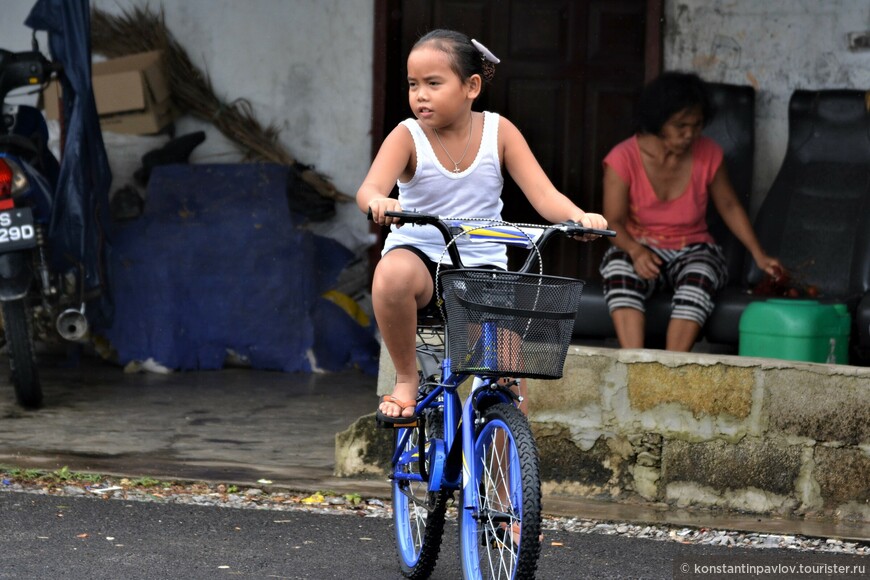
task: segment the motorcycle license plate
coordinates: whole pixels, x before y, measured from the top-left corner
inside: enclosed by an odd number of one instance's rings
[[[0,212],[0,252],[4,252],[14,250],[31,248],[37,246],[36,235],[31,208],[17,208],[11,210]]]

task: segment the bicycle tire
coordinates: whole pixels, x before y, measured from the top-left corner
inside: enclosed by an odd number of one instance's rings
[[[514,580],[534,578],[541,547],[539,535],[541,530],[541,494],[537,448],[527,418],[512,404],[499,403],[483,411],[481,424],[476,430],[473,459],[474,473],[463,475],[474,479],[463,482],[463,495],[469,490],[479,490],[472,510],[462,509],[459,522],[461,567],[464,579],[507,579]],[[511,531],[515,523],[519,526],[520,533],[519,546],[514,543]],[[509,490],[509,495],[499,490]],[[462,497],[461,505],[466,505]]]
[[[413,579],[424,579],[430,576],[437,562],[442,540],[446,510],[449,493],[445,490],[429,492],[427,482],[411,482],[394,479],[392,487],[393,516],[398,557],[402,572],[405,577]],[[433,438],[444,439],[443,411],[441,407],[432,407],[423,411],[423,421],[427,442]],[[416,427],[408,439],[405,450],[412,450],[416,448],[420,437],[420,428]],[[404,470],[419,473],[418,463],[408,463]],[[400,440],[401,430],[396,429],[396,445]]]
[[[25,408],[34,409],[41,407],[43,400],[43,396],[37,368],[30,315],[31,311],[24,299],[2,302],[2,310],[10,367],[10,377],[14,388],[16,399],[19,405]]]

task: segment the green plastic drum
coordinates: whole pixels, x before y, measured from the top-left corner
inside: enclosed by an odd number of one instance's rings
[[[766,357],[808,362],[848,364],[848,352],[851,318],[844,304],[822,304],[815,300],[769,299],[752,303],[744,310],[739,323],[740,338],[739,345],[739,355],[744,356]]]

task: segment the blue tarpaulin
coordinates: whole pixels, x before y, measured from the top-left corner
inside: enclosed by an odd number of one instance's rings
[[[222,368],[229,350],[249,359],[252,367],[290,372],[312,370],[312,362],[326,371],[354,367],[376,374],[378,347],[371,328],[362,327],[344,311],[320,296],[332,288],[339,274],[353,257],[351,252],[336,241],[313,234],[303,228],[305,217],[291,212],[286,199],[290,168],[271,164],[240,164],[236,165],[176,165],[156,167],[149,181],[145,212],[139,219],[114,228],[111,282],[115,293],[115,322],[104,333],[118,352],[121,364],[150,359],[170,368],[184,370]]]
[[[59,272],[74,271],[84,288],[86,297],[98,296],[88,304],[87,315],[91,322],[107,322],[111,319],[112,309],[105,268],[109,245],[107,235],[109,221],[108,198],[111,176],[92,90],[91,77],[90,10],[88,0],[37,0],[24,24],[34,29],[47,31],[52,60],[63,64],[64,72],[62,76],[64,145],[48,236],[53,267]]]

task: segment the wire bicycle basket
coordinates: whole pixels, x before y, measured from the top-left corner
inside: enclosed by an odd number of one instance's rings
[[[561,378],[584,282],[576,279],[538,274],[509,272],[489,269],[458,269],[438,272],[445,309],[451,371],[455,373],[549,379]]]

